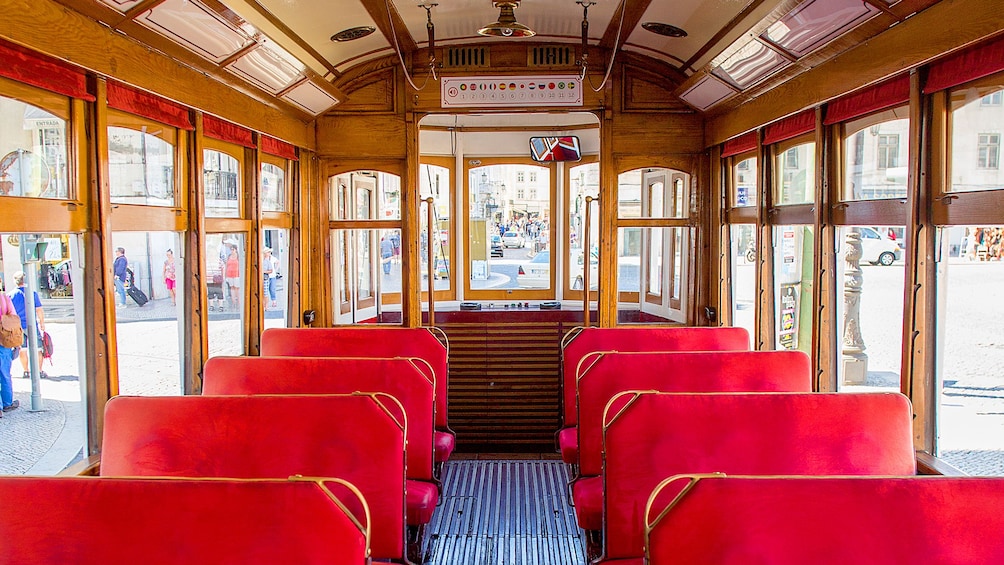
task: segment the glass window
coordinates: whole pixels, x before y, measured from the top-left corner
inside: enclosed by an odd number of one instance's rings
[[[650,168],[631,171],[619,174],[618,211],[618,218],[686,218],[689,212],[687,183],[679,173],[663,168]]]
[[[599,163],[589,163],[571,167],[569,171],[569,206],[568,210],[569,230],[569,254],[571,266],[568,270],[568,287],[573,290],[582,290],[584,277],[584,263],[583,252],[586,208],[586,198],[591,196],[595,199],[599,194]],[[590,215],[590,290],[598,289],[599,205],[594,202]]]
[[[291,279],[287,278],[289,264],[289,230],[267,228],[262,230],[263,240],[261,270],[263,274],[263,287],[262,302],[265,313],[264,328],[277,327],[285,327],[287,323],[288,306],[287,283]]]
[[[109,185],[112,203],[162,206],[175,206],[175,130],[166,126],[142,125],[139,130],[128,127],[108,126]],[[140,120],[122,117],[123,122]]]
[[[184,394],[181,346],[184,290],[178,287],[178,281],[185,281],[183,249],[180,234],[173,232],[115,232],[112,239],[116,255],[113,264],[115,274],[114,285],[117,305],[115,312],[120,394],[161,396]],[[124,263],[125,279],[121,280],[120,265]]]
[[[813,282],[813,227],[804,225],[787,225],[773,227],[775,315],[775,349],[796,349],[811,354]]]
[[[240,162],[234,157],[226,153],[213,149],[204,149],[204,181],[206,217],[240,217],[240,200],[242,189],[240,170]]]
[[[734,207],[752,207],[757,205],[757,160],[755,156],[741,160],[733,166],[733,184],[734,188],[733,203]]]
[[[951,91],[951,112],[950,183],[950,190],[956,192],[1004,189],[1004,179],[1000,167],[1000,132],[1004,130],[1004,107],[999,102],[1003,89],[999,79],[991,79],[988,86],[975,86]]]
[[[1004,226],[957,226],[940,229],[940,259],[938,263],[936,378],[937,388],[937,455],[965,472],[975,475],[1004,475],[1004,374],[998,369],[1004,361],[1004,326],[999,322],[1002,316],[1000,290],[1004,285]]]
[[[276,164],[264,162],[261,165],[261,206],[263,212],[281,212],[286,211],[286,189],[285,172],[284,168]]]
[[[246,237],[244,233],[210,233],[206,235],[207,289],[209,345],[209,355],[244,355],[244,308],[246,292]]]
[[[755,224],[734,224],[729,227],[730,232],[732,263],[731,267],[732,273],[732,326],[746,328],[752,340],[756,333],[755,325],[756,260],[757,256]]]
[[[451,169],[442,166],[423,164],[420,167],[420,197],[423,201],[431,196],[434,200],[433,207],[434,234],[433,238],[434,284],[435,291],[443,291],[451,289],[451,259],[452,255],[451,234],[451,202],[452,188]],[[427,291],[428,263],[428,214],[423,203],[420,218],[420,263],[422,267],[422,292]],[[492,234],[492,256],[497,250],[501,253],[501,248],[494,239],[498,234]]]
[[[846,123],[844,127],[844,200],[867,200],[891,198],[906,198],[906,186],[908,147],[903,141],[909,137],[909,119],[897,117],[907,113],[906,106],[889,110]]]
[[[899,391],[901,374],[904,267],[904,228],[900,226],[848,226],[839,228],[837,234],[837,302],[840,336],[837,341],[841,348],[838,369],[838,390],[847,391],[876,390]]]
[[[551,254],[550,198],[551,170],[546,167],[516,164],[498,164],[470,168],[468,176],[468,269],[471,290],[517,289],[538,290],[553,290],[552,271],[555,257]],[[538,183],[537,197],[524,198],[518,188],[514,198],[509,198],[507,188],[517,176],[518,170],[524,170],[532,183]],[[498,257],[497,247],[493,252],[493,236],[499,236],[503,256]]]
[[[10,98],[0,97],[0,195],[58,199],[69,199],[69,190],[67,138],[67,111],[60,116],[41,108]]]
[[[782,150],[777,156],[777,165],[775,181],[775,203],[779,205],[810,204],[814,201],[815,189],[815,145],[813,141]]]

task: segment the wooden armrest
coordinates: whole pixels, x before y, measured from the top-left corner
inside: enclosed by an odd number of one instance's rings
[[[98,476],[100,469],[100,455],[91,455],[69,466],[65,469],[59,472],[56,476]]]
[[[918,475],[932,475],[955,476],[968,476],[968,474],[943,460],[923,451],[917,451],[916,455],[918,471]]]

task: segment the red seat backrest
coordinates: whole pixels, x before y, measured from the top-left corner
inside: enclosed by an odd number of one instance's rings
[[[610,401],[605,415],[604,518],[606,554],[611,558],[641,557],[644,545],[644,507],[649,495],[662,479],[679,474],[714,473],[764,475],[912,475],[916,472],[912,433],[912,412],[908,398],[898,393],[770,393],[686,394],[625,392]]]
[[[75,477],[42,478],[34,477],[0,477],[0,500],[25,504],[18,510],[8,506],[0,518],[3,563],[85,563],[171,565],[182,563],[208,563],[232,565],[253,563],[362,564],[367,562],[365,534],[316,481],[225,481]],[[345,502],[339,486],[330,481],[324,481]]]
[[[389,394],[401,402],[407,415],[407,477],[411,479],[433,481],[433,450],[434,384],[428,364],[416,358],[374,359],[345,358],[269,357],[217,357],[209,358],[204,368],[203,395],[298,394],[334,394],[358,391],[381,391]]]
[[[578,430],[580,475],[593,476],[602,474],[603,413],[608,401],[619,393],[628,390],[655,390],[667,392],[811,392],[811,373],[809,357],[800,351],[774,351],[746,352],[702,352],[680,353],[649,352],[635,353],[595,353],[596,360],[584,372],[578,382],[579,425]]]
[[[655,519],[666,507],[661,498],[648,514],[654,524],[648,540],[649,564],[679,564],[770,563],[774,565],[879,565],[917,563],[948,565],[1003,563],[1004,555],[1004,478],[968,478],[926,477],[901,478],[823,477],[729,477],[700,479],[659,521]],[[670,499],[688,478],[678,476],[663,488]]]
[[[583,328],[571,339],[563,345],[561,355],[561,374],[563,422],[564,427],[577,425],[575,405],[579,362],[589,353],[600,351],[638,352],[643,351],[747,351],[750,347],[749,334],[744,328],[732,327],[630,327],[602,328]]]
[[[329,328],[271,328],[264,331],[261,338],[261,356],[350,357],[417,357],[429,362],[435,376],[436,392],[436,429],[448,428],[448,350],[429,328],[346,326]]]
[[[356,393],[348,395],[264,396],[113,397],[106,405],[101,467],[102,476],[153,476],[254,478],[285,478],[293,475],[338,477],[354,484],[368,501],[372,522],[371,547],[374,558],[400,559],[404,554],[405,496],[404,430],[406,425],[401,405],[383,393]]]

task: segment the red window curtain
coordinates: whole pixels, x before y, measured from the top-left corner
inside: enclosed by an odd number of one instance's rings
[[[108,81],[107,88],[107,95],[109,107],[154,120],[183,130],[193,130],[188,109],[183,106],[138,89],[113,81]]]
[[[298,159],[295,148],[293,145],[263,134],[261,141],[261,150],[265,153],[295,161],[299,160]]]
[[[757,138],[755,130],[728,140],[724,144],[722,158],[730,157],[739,154],[747,152],[757,148]]]
[[[790,139],[815,130],[815,111],[810,109],[783,119],[765,127],[763,144],[768,145]]]
[[[942,90],[1004,70],[1004,36],[990,42],[972,47],[934,63],[930,68],[923,93],[927,94]]]
[[[865,90],[847,95],[828,104],[826,110],[824,120],[824,125],[830,125],[847,121],[878,111],[901,105],[909,101],[910,89],[910,75],[904,75],[879,84]]]
[[[228,122],[210,115],[205,115],[203,123],[204,133],[207,137],[240,145],[249,148],[256,148],[253,133],[250,129]]]
[[[95,97],[87,91],[87,78],[84,72],[60,61],[4,41],[0,41],[0,76],[8,78],[47,90],[59,94],[88,101],[95,101]]]

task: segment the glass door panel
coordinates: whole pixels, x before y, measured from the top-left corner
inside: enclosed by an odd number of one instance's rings
[[[239,232],[207,234],[205,255],[207,263],[207,277],[209,352],[210,356],[221,355],[243,355],[245,338],[244,308],[245,304],[247,263],[246,258],[246,234]]]

